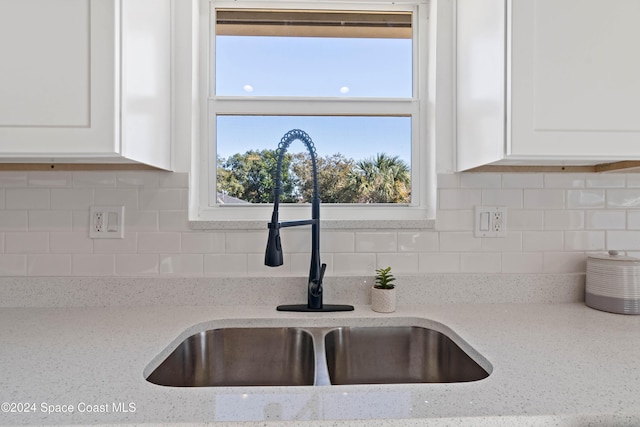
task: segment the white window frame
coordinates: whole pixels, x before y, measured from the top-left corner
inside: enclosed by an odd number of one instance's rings
[[[412,119],[412,155],[411,168],[412,202],[408,204],[322,204],[321,217],[325,227],[342,223],[351,228],[394,228],[403,223],[410,228],[428,226],[435,217],[435,149],[428,132],[428,119],[429,7],[428,0],[407,0],[395,1],[369,0],[329,1],[315,3],[283,0],[199,0],[199,78],[200,108],[199,140],[192,152],[192,171],[189,214],[193,228],[258,228],[245,226],[251,222],[263,225],[271,217],[272,205],[215,205],[216,187],[216,113],[230,114],[319,115],[410,115]],[[258,8],[277,9],[288,8],[317,10],[326,9],[411,11],[413,19],[413,95],[411,99],[371,98],[334,98],[215,96],[214,56],[212,52],[215,45],[215,8]],[[302,219],[310,215],[310,205],[281,204],[280,209],[280,220]],[[272,149],[276,149],[279,141],[274,141]]]

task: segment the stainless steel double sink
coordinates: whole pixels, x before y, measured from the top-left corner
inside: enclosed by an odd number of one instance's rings
[[[163,386],[186,387],[231,386],[294,386],[364,384],[443,383],[478,381],[490,374],[444,333],[432,329],[415,326],[378,326],[374,327],[278,327],[224,328],[207,330],[188,337],[147,377],[147,381]]]

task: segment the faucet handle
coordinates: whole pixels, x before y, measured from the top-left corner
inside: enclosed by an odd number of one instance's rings
[[[320,286],[323,282],[323,278],[325,274],[326,266],[327,266],[326,263],[322,263],[321,266],[319,280],[319,282]]]

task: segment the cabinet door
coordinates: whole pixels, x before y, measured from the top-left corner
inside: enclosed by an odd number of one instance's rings
[[[512,0],[510,93],[511,105],[511,131],[508,135],[507,154],[514,157],[611,159],[640,158],[640,52],[638,45],[640,38],[640,26],[637,21],[640,14],[640,0]]]
[[[506,4],[504,0],[458,0],[456,12],[456,123],[456,170],[463,170],[502,160],[505,155],[504,141],[505,135],[505,88]]]
[[[0,154],[4,157],[34,157],[44,154],[73,156],[96,153],[113,153],[117,148],[114,135],[116,127],[115,68],[115,2],[91,0],[0,0]]]

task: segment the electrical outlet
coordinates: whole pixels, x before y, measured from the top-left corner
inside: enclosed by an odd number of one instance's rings
[[[475,206],[474,212],[475,214],[475,220],[474,237],[506,237],[507,221],[507,211],[506,207],[496,206]]]
[[[92,206],[90,209],[90,215],[89,238],[124,238],[124,206]]]
[[[491,224],[493,232],[499,233],[502,232],[503,226],[503,214],[500,210],[492,212],[492,216],[493,220]]]

